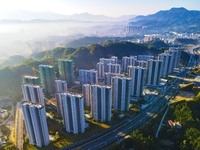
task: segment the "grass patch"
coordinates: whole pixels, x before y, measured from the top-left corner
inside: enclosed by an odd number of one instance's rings
[[[176,95],[175,98],[171,100],[171,103],[174,103],[185,100],[186,101],[192,101],[194,96],[195,95],[191,92],[184,91],[180,90],[178,94],[177,93],[177,97]]]
[[[105,129],[110,128],[110,126],[104,123],[93,121],[91,122],[94,124],[100,126],[100,127]]]

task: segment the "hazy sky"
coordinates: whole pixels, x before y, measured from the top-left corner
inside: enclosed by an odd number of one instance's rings
[[[1,0],[0,3],[0,12],[1,14],[5,12],[20,10],[27,10],[35,12],[43,12],[47,11],[64,14],[69,15],[77,13],[81,13],[86,12],[93,14],[101,14],[109,16],[133,15],[140,15],[140,14],[144,15],[157,12],[158,11],[162,9],[163,10],[169,9],[172,7],[184,7],[191,10],[200,10],[200,0]]]

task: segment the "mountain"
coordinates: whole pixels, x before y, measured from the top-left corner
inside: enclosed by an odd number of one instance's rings
[[[5,61],[4,60],[2,64],[0,64],[0,69],[5,67],[14,66],[18,65],[24,61],[25,61],[26,58],[22,56],[18,55],[16,55],[8,57]]]
[[[154,14],[149,15],[145,16],[138,16],[132,19],[131,20],[129,24],[132,26],[143,26],[145,31],[162,32],[176,31],[177,32],[200,32],[200,25],[199,27],[200,21],[200,11],[194,10],[188,10],[182,7],[180,8],[172,8],[169,10],[160,11]]]
[[[40,12],[22,11],[14,11],[10,12],[0,13],[0,20],[1,20],[9,22],[30,21],[36,20],[41,21],[64,21],[70,20],[77,21],[110,21],[121,21],[128,20],[135,17],[134,15],[129,15],[117,17],[110,17],[103,15],[96,15],[90,14],[86,12],[72,15],[66,15],[50,12]]]

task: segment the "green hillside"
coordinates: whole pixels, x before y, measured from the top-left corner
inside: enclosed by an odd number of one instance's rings
[[[96,68],[96,64],[99,60],[99,58],[103,57],[108,58],[112,56],[118,56],[120,60],[123,56],[138,55],[143,55],[141,54],[150,55],[155,55],[164,52],[155,48],[149,48],[146,46],[129,42],[105,42],[101,45],[97,44],[92,44],[88,46],[75,48],[68,48],[60,47],[50,51],[41,52],[36,54],[31,55],[31,59],[25,60],[24,62],[17,66],[4,68],[5,69],[0,70],[0,96],[5,95],[10,95],[13,101],[18,101],[22,98],[20,85],[21,83],[21,76],[26,74],[31,75],[33,75],[32,67],[36,67],[37,68],[39,64],[49,64],[53,62],[54,62],[56,73],[57,71],[57,59],[60,58],[64,58],[73,59],[75,63],[75,68],[76,72],[79,69],[83,68],[87,69]]]

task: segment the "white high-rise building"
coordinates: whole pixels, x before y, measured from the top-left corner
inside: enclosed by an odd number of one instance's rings
[[[112,56],[111,59],[113,59],[115,64],[118,64],[118,57],[114,56]]]
[[[29,141],[32,145],[36,145],[39,147],[46,146],[50,143],[48,129],[46,118],[46,114],[44,106],[38,104],[34,104],[29,102],[23,102],[22,105],[22,109],[24,117],[26,129],[28,134]]]
[[[56,86],[56,91],[55,95],[57,108],[57,113],[62,115],[63,117],[63,109],[62,104],[61,93],[66,93],[67,91],[67,82],[63,80],[55,80],[55,86],[56,84],[55,88]]]
[[[167,50],[166,49],[165,54],[168,54],[172,56],[169,69],[169,73],[172,73],[174,70],[174,68],[177,68],[179,64],[180,58],[180,51],[181,53],[180,49],[174,48],[169,48],[169,50]]]
[[[163,78],[167,78],[167,77],[169,73],[171,60],[172,59],[172,55],[161,53],[163,54],[159,54],[158,56],[159,60],[163,61],[162,62],[161,71],[162,69],[161,73],[161,77]]]
[[[112,113],[111,114],[112,102],[112,91],[111,87],[108,86],[92,85],[92,108],[91,106],[92,111],[92,115],[94,119],[94,120],[102,122],[107,122],[111,121]]]
[[[85,106],[89,107],[90,108],[91,107],[92,97],[91,93],[92,95],[91,90],[91,85],[89,84],[84,84],[82,87],[83,98],[84,100]]]
[[[97,84],[98,82],[97,71],[93,70],[89,70],[81,69],[79,71],[79,78],[80,82],[82,85],[85,84]]]
[[[107,72],[109,73],[105,73],[105,77],[104,84],[107,86],[111,86],[112,78],[112,77],[117,76],[122,76],[119,74],[111,73]]]
[[[137,62],[135,66],[137,66],[145,68],[147,67],[147,61],[137,61]]]
[[[129,76],[131,79],[131,100],[136,100],[137,102],[138,98],[140,98],[143,94],[143,89],[146,73],[146,69],[142,67],[136,66],[129,66]]]
[[[129,110],[130,98],[130,91],[131,85],[130,86],[131,80],[130,78],[122,77],[113,77],[112,82],[113,99],[114,107],[115,110],[123,111],[127,111]]]
[[[64,122],[66,131],[70,133],[76,134],[80,133],[84,133],[85,131],[85,127],[84,110],[84,104],[83,97],[82,95],[66,93],[63,93],[61,94],[63,106]]]
[[[116,64],[116,58],[108,58],[110,59],[106,58],[100,58],[99,61],[104,64],[106,65],[111,64]]]
[[[117,64],[108,64],[108,72],[118,74],[120,74],[121,70],[121,65]]]
[[[138,55],[137,58],[139,61],[146,61],[152,59],[154,59],[154,56],[150,55]]]
[[[116,64],[116,59],[110,59],[112,58],[109,59],[103,58],[98,59],[101,61],[99,62],[104,64],[104,72],[108,72],[108,64]]]
[[[104,79],[105,74],[104,71],[104,64],[100,62],[98,63],[97,64],[97,69],[98,75],[98,79]]]
[[[126,57],[126,56],[122,58],[122,71],[124,72],[128,72],[128,66],[135,66],[135,65],[137,61],[137,56]]]
[[[147,63],[147,72],[146,83],[147,85],[151,85],[155,86],[159,84],[161,72],[162,70],[161,71],[162,61],[160,60],[148,60]]]
[[[173,48],[168,49],[171,50],[171,49],[177,51],[177,56],[176,54],[175,59],[174,62],[175,60],[174,64],[174,68],[178,68],[179,66],[180,59],[181,55],[181,50],[182,49],[178,48],[173,47]]]
[[[63,80],[55,80],[56,92],[62,93],[63,92],[67,92],[67,82]]]
[[[21,84],[23,96],[24,97],[24,101],[28,101],[33,103],[37,103],[42,105],[46,104],[44,102],[44,95],[41,87],[37,85],[27,84],[23,84],[22,86]]]
[[[63,117],[63,109],[62,102],[61,93],[55,93],[56,102],[57,112],[59,114]]]

